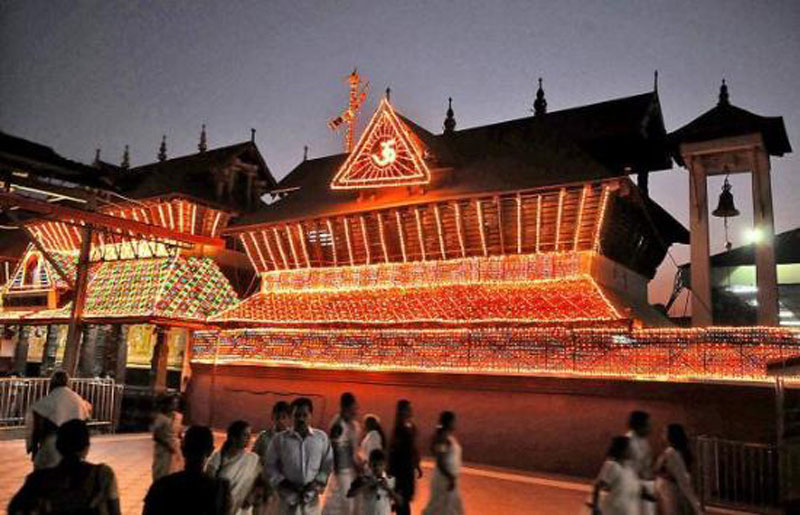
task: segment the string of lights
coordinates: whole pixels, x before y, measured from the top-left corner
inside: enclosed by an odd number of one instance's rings
[[[667,329],[585,328],[550,327],[546,328],[370,329],[286,329],[266,328],[195,332],[193,363],[256,364],[314,368],[384,371],[584,375],[667,380],[729,380],[766,381],[766,362],[800,354],[800,330],[768,327],[671,328]]]

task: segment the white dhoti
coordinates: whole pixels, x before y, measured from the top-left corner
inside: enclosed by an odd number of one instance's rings
[[[355,515],[355,498],[347,498],[347,494],[356,476],[356,472],[352,469],[343,469],[331,475],[325,494],[325,499],[323,511],[323,515]]]

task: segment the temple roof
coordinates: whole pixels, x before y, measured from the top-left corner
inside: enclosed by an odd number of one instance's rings
[[[283,326],[373,326],[377,327],[417,325],[427,326],[521,324],[542,324],[609,323],[622,322],[623,318],[603,294],[599,287],[589,275],[572,278],[521,282],[496,283],[452,284],[432,286],[367,288],[332,290],[265,291],[255,295],[213,317],[214,322],[232,324]]]
[[[596,104],[457,131],[451,134],[435,135],[399,114],[399,118],[424,147],[433,180],[421,190],[409,193],[406,189],[372,191],[368,202],[356,191],[331,190],[329,184],[347,158],[347,153],[303,161],[277,184],[275,191],[289,192],[288,196],[237,220],[234,225],[243,226],[308,218],[447,199],[473,194],[502,192],[625,176],[639,166],[650,170],[669,168],[670,163],[664,139],[665,132],[656,93],[647,93]]]
[[[776,235],[774,242],[775,256],[777,264],[796,264],[800,263],[800,228],[796,228]],[[754,244],[749,244],[732,249],[733,250],[718,253],[710,257],[711,267],[727,267],[755,265],[754,248]],[[690,263],[684,263],[680,268],[690,268]]]
[[[187,155],[132,168],[128,171],[118,170],[115,180],[125,195],[136,199],[181,194],[216,205],[230,203],[216,197],[216,184],[213,172],[224,168],[243,158],[258,167],[259,179],[265,181],[267,189],[275,188],[276,182],[254,142],[248,141],[236,144]],[[233,202],[239,211],[245,207],[242,203]]]
[[[683,160],[679,150],[679,144],[705,141],[722,138],[757,133],[762,135],[767,152],[772,155],[781,156],[792,151],[782,117],[767,117],[761,116],[726,102],[722,102],[677,130],[669,134],[669,139],[673,148],[674,159],[683,166]]]
[[[49,178],[65,181],[84,186],[106,188],[110,186],[97,171],[96,169],[81,163],[67,159],[58,154],[50,147],[2,132],[0,132],[0,170],[19,168],[26,171],[39,178]]]
[[[237,301],[236,295],[226,278],[210,258],[188,258],[178,257],[111,261],[94,263],[90,270],[84,315],[85,320],[133,319],[143,321],[155,319],[183,320],[189,322],[202,322],[209,316]],[[40,311],[4,311],[0,319],[14,318],[33,323],[40,323],[69,320],[71,302],[57,309]]]

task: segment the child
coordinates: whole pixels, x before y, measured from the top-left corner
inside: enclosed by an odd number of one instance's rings
[[[348,498],[358,496],[358,513],[362,515],[391,515],[393,505],[399,504],[404,501],[394,490],[395,479],[388,476],[386,472],[387,462],[384,450],[376,449],[369,454],[369,466],[366,472],[354,480],[347,494]]]
[[[630,515],[639,514],[639,508],[642,501],[646,496],[643,486],[636,472],[630,465],[631,454],[629,437],[624,436],[617,436],[612,439],[611,445],[607,453],[607,458],[602,467],[594,486],[591,505],[593,514],[612,515]],[[607,492],[601,503],[598,504],[600,489]]]

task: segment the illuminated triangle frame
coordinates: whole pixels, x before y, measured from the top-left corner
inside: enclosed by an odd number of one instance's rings
[[[331,189],[338,190],[404,186],[428,184],[431,178],[430,171],[424,162],[419,143],[404,123],[400,120],[389,102],[384,97],[353,151],[334,177],[330,184]],[[386,131],[393,134],[398,141],[395,161],[385,167],[378,166],[372,162],[372,147],[385,135]],[[376,134],[379,129],[383,130],[385,134]]]

